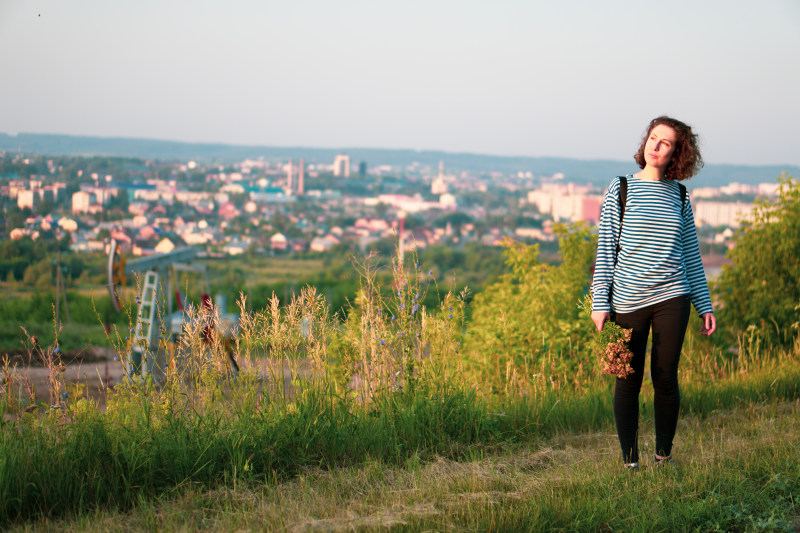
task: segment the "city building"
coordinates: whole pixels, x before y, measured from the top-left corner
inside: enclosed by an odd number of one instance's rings
[[[333,170],[334,176],[340,177],[342,176],[346,178],[350,176],[350,159],[349,155],[345,154],[338,154],[335,158],[333,166]]]
[[[22,209],[28,208],[35,212],[40,200],[40,195],[39,191],[34,189],[35,190],[20,190],[17,194],[17,203],[19,208]]]
[[[305,164],[304,159],[301,158],[299,162],[298,176],[297,193],[298,196],[302,196],[304,193],[304,184],[305,168]]]
[[[713,226],[719,226],[738,227],[744,221],[751,220],[756,206],[753,204],[747,204],[740,202],[729,202],[697,201],[695,207],[695,225],[700,226],[706,225]]]
[[[94,204],[95,196],[87,191],[78,191],[72,195],[72,214],[84,214],[89,212],[92,205]]]

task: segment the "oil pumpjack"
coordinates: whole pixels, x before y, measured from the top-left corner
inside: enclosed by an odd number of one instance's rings
[[[136,275],[141,282],[141,291],[137,296],[137,306],[136,323],[130,345],[129,360],[131,377],[138,376],[144,381],[149,377],[157,383],[163,379],[166,366],[166,351],[159,345],[162,339],[175,346],[183,330],[184,322],[188,317],[178,292],[178,311],[173,312],[173,287],[177,287],[176,273],[180,271],[207,273],[205,266],[191,264],[197,254],[197,249],[193,247],[177,248],[170,252],[144,257],[129,261],[124,257],[116,240],[111,240],[107,271],[109,292],[112,304],[117,311],[122,310],[117,288],[125,284],[129,275]],[[217,300],[222,336],[233,336],[238,328],[239,315],[226,313],[224,298],[220,295]],[[232,353],[227,354],[234,374],[239,371],[238,365]],[[202,298],[203,304],[210,308],[210,299],[205,293]],[[206,274],[205,283],[208,292],[208,279]]]

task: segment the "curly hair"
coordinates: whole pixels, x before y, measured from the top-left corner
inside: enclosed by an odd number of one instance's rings
[[[665,179],[681,181],[688,179],[695,175],[705,165],[699,150],[698,136],[692,132],[691,127],[676,119],[666,116],[659,116],[651,121],[634,158],[641,169],[645,168],[646,164],[644,156],[645,146],[652,131],[658,125],[665,125],[673,129],[676,134],[676,140],[674,150],[670,161],[665,171]]]

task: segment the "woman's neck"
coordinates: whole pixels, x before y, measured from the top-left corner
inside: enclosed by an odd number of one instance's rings
[[[664,170],[648,165],[643,169],[633,176],[639,179],[653,181],[659,181],[665,179],[665,175]]]

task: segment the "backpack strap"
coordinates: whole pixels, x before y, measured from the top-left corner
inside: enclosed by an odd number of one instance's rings
[[[681,204],[681,213],[684,214],[685,210],[685,206],[687,195],[687,189],[683,184],[679,183],[678,184],[680,190]]]
[[[620,243],[622,231],[622,225],[624,217],[627,195],[628,182],[626,176],[618,176],[620,182],[618,192],[619,201],[620,209],[620,237],[617,244],[617,254],[621,249]]]

